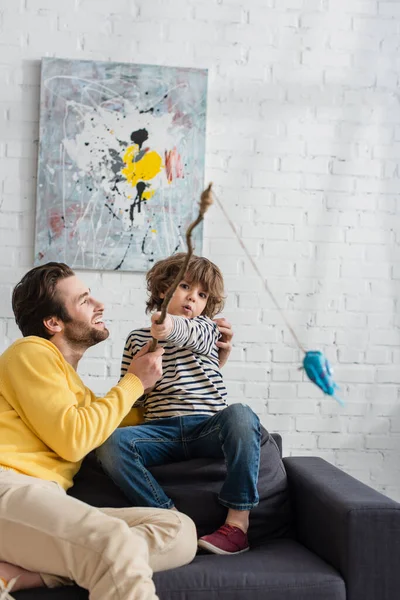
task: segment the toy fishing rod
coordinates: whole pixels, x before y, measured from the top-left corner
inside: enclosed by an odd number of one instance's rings
[[[268,284],[238,233],[233,223],[219,198],[211,191],[212,185],[211,182],[201,195],[198,215],[194,222],[189,225],[186,234],[186,241],[188,250],[184,261],[173,283],[167,291],[161,307],[161,314],[156,324],[162,324],[166,316],[168,305],[176,289],[186,272],[193,250],[191,236],[194,229],[203,219],[205,213],[215,198],[224,216],[248,259],[256,273],[262,282],[264,288],[274,304],[298,347],[304,355],[302,366],[310,380],[320,388],[324,393],[333,397],[342,407],[345,403],[335,394],[338,387],[334,381],[331,367],[327,359],[321,351],[307,351],[302,344],[278,303]],[[157,346],[157,340],[153,337],[149,351],[154,351]]]

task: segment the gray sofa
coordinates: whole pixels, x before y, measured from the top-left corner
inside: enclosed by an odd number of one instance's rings
[[[199,553],[192,563],[184,567],[156,574],[154,578],[160,600],[397,600],[400,596],[400,505],[363,484],[321,459],[314,457],[293,457],[280,460],[280,437],[263,432],[259,486],[260,504],[252,513],[249,534],[251,551],[237,556],[220,556]],[[179,508],[194,519],[200,536],[223,523],[225,510],[217,501],[216,497],[225,473],[224,461],[195,460],[151,469]],[[126,498],[102,472],[93,455],[88,455],[70,493],[95,506],[123,506],[128,504]],[[73,586],[68,588],[29,590],[13,594],[16,600],[87,600],[86,590]]]

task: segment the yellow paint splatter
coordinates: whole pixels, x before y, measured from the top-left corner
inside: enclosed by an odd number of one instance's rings
[[[163,167],[161,156],[157,152],[153,151],[146,152],[140,160],[136,162],[133,162],[139,151],[139,145],[135,144],[128,147],[123,157],[123,160],[126,166],[122,171],[122,173],[130,184],[135,187],[138,181],[148,181],[152,179],[160,172]]]
[[[151,232],[152,233],[157,233],[157,230],[156,229],[152,229]]]
[[[145,190],[142,195],[142,198],[146,200],[147,200],[151,199],[154,195],[155,194],[155,190]]]

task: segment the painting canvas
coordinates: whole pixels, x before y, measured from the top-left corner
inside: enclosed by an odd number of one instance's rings
[[[185,251],[185,230],[197,215],[199,198],[204,186],[205,133],[207,82],[207,70],[120,63],[43,58],[42,62],[40,112],[40,138],[38,168],[35,255],[35,265],[60,260],[77,269],[145,271],[157,260],[178,251]],[[196,253],[200,254],[202,249],[202,228],[198,227],[193,234]]]

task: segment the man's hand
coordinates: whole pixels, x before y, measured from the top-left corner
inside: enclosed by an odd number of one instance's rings
[[[159,346],[155,351],[150,353],[148,352],[150,344],[149,341],[135,356],[132,360],[126,372],[136,375],[140,379],[145,390],[152,388],[162,375],[162,357],[164,350]]]
[[[224,318],[223,317],[216,319],[214,321],[217,325],[219,330],[222,335],[220,339],[216,344],[219,349],[218,353],[219,355],[219,359],[220,369],[224,366],[228,359],[232,349],[232,343],[233,333],[231,324]]]
[[[159,318],[162,312],[154,312],[151,317],[152,324],[151,329],[151,334],[155,339],[160,340],[165,340],[169,336],[172,331],[173,327],[173,321],[170,315],[167,313],[163,324],[157,324],[156,322]]]

